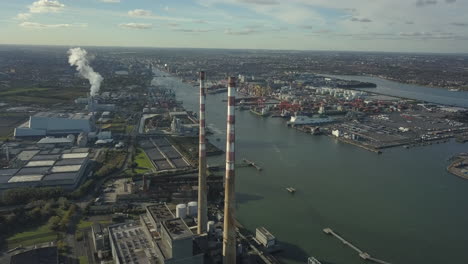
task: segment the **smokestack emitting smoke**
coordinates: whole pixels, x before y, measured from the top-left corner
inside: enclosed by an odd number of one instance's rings
[[[103,78],[98,72],[97,74],[89,64],[89,61],[86,50],[79,48],[72,48],[68,50],[69,58],[69,64],[72,66],[76,66],[78,71],[82,77],[87,78],[91,86],[90,91],[90,96],[95,96],[99,91],[102,80],[103,82]]]
[[[201,70],[200,75],[200,101],[199,124],[199,171],[198,194],[198,227],[197,225],[198,234],[201,234],[205,232],[207,227],[207,195],[206,191],[207,187],[206,180],[207,175],[206,174],[207,165],[206,160],[206,153],[205,130],[205,102],[206,98],[205,81],[205,72]]]
[[[226,157],[225,191],[224,214],[223,248],[223,252],[224,264],[236,264],[236,243],[235,220],[235,145],[235,97],[236,81],[235,77],[229,77],[228,94],[227,125]]]

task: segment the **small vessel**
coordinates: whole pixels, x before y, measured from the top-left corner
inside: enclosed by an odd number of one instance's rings
[[[308,264],[323,264],[319,261],[314,257],[309,257],[307,263]]]
[[[296,191],[296,189],[292,187],[287,187],[286,190],[290,193],[295,193]]]
[[[262,117],[266,117],[271,114],[270,113],[269,111],[266,107],[260,108],[255,108],[253,107],[249,110],[253,113]]]
[[[448,90],[451,92],[456,92],[460,91],[460,89],[454,88]]]

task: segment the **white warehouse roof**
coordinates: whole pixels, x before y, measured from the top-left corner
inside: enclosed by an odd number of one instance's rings
[[[79,158],[86,158],[88,155],[88,153],[65,153],[67,154],[62,154],[62,159]]]

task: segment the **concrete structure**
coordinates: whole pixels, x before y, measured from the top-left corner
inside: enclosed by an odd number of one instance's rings
[[[61,138],[49,137],[45,137],[38,141],[37,144],[40,147],[46,147],[44,148],[51,147],[72,147],[74,143],[74,139],[73,138],[65,137]]]
[[[256,228],[256,238],[264,247],[268,248],[274,246],[276,243],[276,238],[264,227],[258,227],[260,228]]]
[[[86,147],[88,143],[88,137],[87,133],[83,132],[82,132],[78,135],[77,142],[78,147]]]
[[[198,217],[197,230],[199,235],[206,232],[207,222],[207,185],[206,181],[207,173],[206,150],[205,129],[206,124],[205,119],[205,103],[206,99],[205,78],[205,72],[201,70],[200,75],[200,98],[199,121],[199,170],[198,193]]]
[[[236,264],[236,242],[235,219],[235,99],[236,81],[235,77],[230,77],[228,84],[228,98],[227,121],[226,159],[225,188],[224,215],[223,246],[223,262],[226,264]]]
[[[197,216],[198,208],[198,203],[194,201],[192,201],[187,204],[187,215],[193,217]]]
[[[107,229],[102,227],[99,223],[92,225],[92,234],[93,244],[96,252],[102,251],[106,251],[110,249],[109,233]]]
[[[14,169],[0,169],[0,190],[5,189],[24,187],[47,187],[58,186],[68,190],[72,190],[76,188],[84,177],[89,161],[87,148],[51,148],[53,149],[31,150],[24,150],[18,154],[16,158],[12,163],[19,165]]]
[[[184,204],[178,204],[176,207],[176,217],[178,218],[182,218],[182,219],[186,217],[187,215],[187,206]]]
[[[14,134],[15,137],[32,137],[56,135],[78,134],[82,132],[89,132],[94,130],[94,121],[92,116],[90,115],[78,113],[77,114],[67,113],[41,112],[30,117],[29,121],[21,125],[15,129]]]
[[[142,226],[136,222],[129,223],[126,223],[109,226],[109,235],[112,255],[116,264],[131,264],[135,263],[144,264],[152,264],[159,263],[156,254],[156,250],[151,245],[151,237],[146,236]]]
[[[183,219],[174,217],[174,215],[165,204],[154,204],[146,207],[146,214],[140,215],[140,222],[132,222],[109,226],[109,233],[111,250],[115,263],[121,264],[126,263],[147,263],[170,264],[180,263],[199,264],[203,264],[203,255],[194,241],[195,237],[191,230]]]

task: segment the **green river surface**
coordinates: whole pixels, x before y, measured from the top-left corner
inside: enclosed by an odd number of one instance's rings
[[[337,239],[323,233],[322,228],[330,227],[359,248],[375,257],[391,263],[404,263],[449,264],[468,263],[468,181],[449,174],[446,170],[450,157],[461,152],[468,152],[468,145],[454,142],[406,149],[402,147],[386,150],[381,156],[325,136],[313,136],[286,127],[285,120],[278,118],[262,118],[247,111],[236,111],[236,156],[238,164],[244,157],[262,165],[263,171],[259,172],[252,168],[238,168],[236,174],[237,219],[248,229],[254,233],[256,227],[263,226],[273,233],[284,247],[284,251],[276,255],[284,263],[306,263],[308,256],[314,256],[325,264],[348,264],[367,263],[360,259],[356,252],[344,245]],[[207,125],[214,134],[209,137],[211,142],[224,150],[226,125],[226,94],[215,94],[207,97]],[[156,77],[152,83],[173,89],[187,110],[198,111],[198,88],[184,83],[173,77]],[[209,164],[224,164],[224,156],[210,158]],[[284,189],[291,186],[298,191],[293,195]]]

